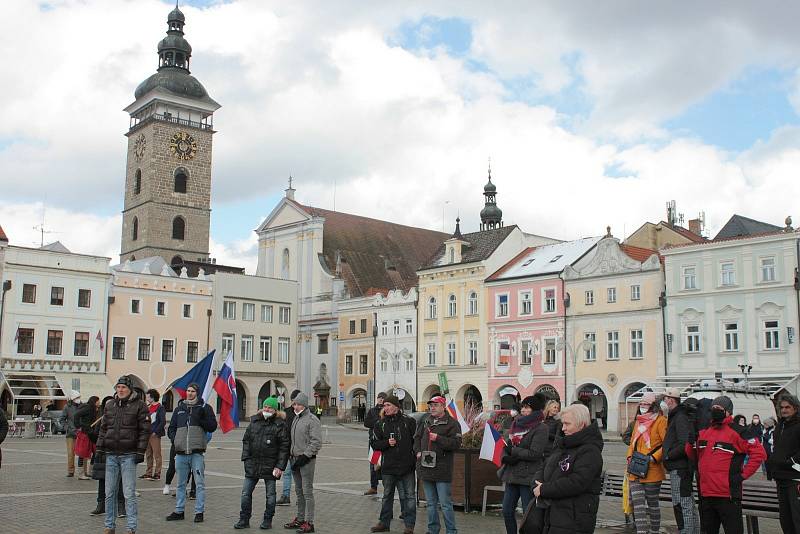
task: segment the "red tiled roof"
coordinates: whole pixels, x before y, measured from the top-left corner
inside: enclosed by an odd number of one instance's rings
[[[331,273],[337,273],[337,255],[340,259],[339,266],[339,275],[344,279],[351,297],[364,296],[378,288],[383,291],[398,289],[406,291],[417,284],[416,272],[450,236],[444,233],[310,206],[306,206],[290,200],[309,215],[324,218],[322,259]]]
[[[658,255],[657,251],[641,247],[631,246],[633,245],[620,244],[620,247],[624,253],[636,261],[643,262],[649,259],[654,254]],[[660,254],[658,259],[661,259]]]
[[[687,229],[677,225],[672,225],[664,221],[661,221],[661,224],[666,227],[671,229],[680,235],[686,238],[695,243],[708,242],[708,239],[702,236],[696,234],[692,232]]]
[[[8,241],[8,239],[2,228],[2,226],[0,226],[0,241]]]

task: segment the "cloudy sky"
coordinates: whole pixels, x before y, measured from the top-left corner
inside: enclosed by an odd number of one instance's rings
[[[741,2],[475,2],[229,1],[195,0],[180,3],[187,18],[186,36],[193,47],[192,72],[223,107],[215,114],[212,232],[212,252],[219,261],[255,267],[255,228],[275,205],[292,173],[300,202],[414,225],[450,231],[458,213],[465,231],[477,230],[489,156],[506,224],[518,223],[525,231],[565,239],[602,234],[608,224],[619,238],[646,222],[664,219],[665,203],[673,198],[688,220],[703,210],[711,237],[734,212],[780,225],[789,213],[800,223],[792,198],[800,198],[800,34],[796,30],[800,4]],[[35,228],[44,220],[45,241],[60,240],[72,250],[118,257],[128,118],[121,109],[133,101],[133,91],[157,66],[156,44],[163,36],[171,3],[154,0],[3,0],[0,4],[0,45],[3,61],[0,96],[0,223],[15,245],[37,245],[42,236]]]

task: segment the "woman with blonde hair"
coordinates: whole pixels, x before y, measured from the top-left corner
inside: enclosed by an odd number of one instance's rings
[[[630,497],[634,512],[634,520],[637,534],[657,534],[660,529],[660,517],[659,495],[662,481],[667,477],[662,461],[663,452],[662,445],[666,433],[667,423],[666,417],[662,415],[654,393],[649,392],[644,394],[639,404],[639,413],[634,421],[633,432],[627,454]]]

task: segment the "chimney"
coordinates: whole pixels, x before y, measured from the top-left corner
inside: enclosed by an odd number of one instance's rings
[[[699,236],[702,232],[702,222],[700,218],[696,219],[692,219],[688,221],[688,230],[693,233]]]

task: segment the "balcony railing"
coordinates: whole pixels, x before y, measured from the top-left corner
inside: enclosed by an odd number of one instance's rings
[[[167,122],[184,126],[205,130],[213,130],[213,123],[207,123],[194,121],[175,117],[170,114],[152,114],[130,125],[130,131],[134,131],[153,120]]]

